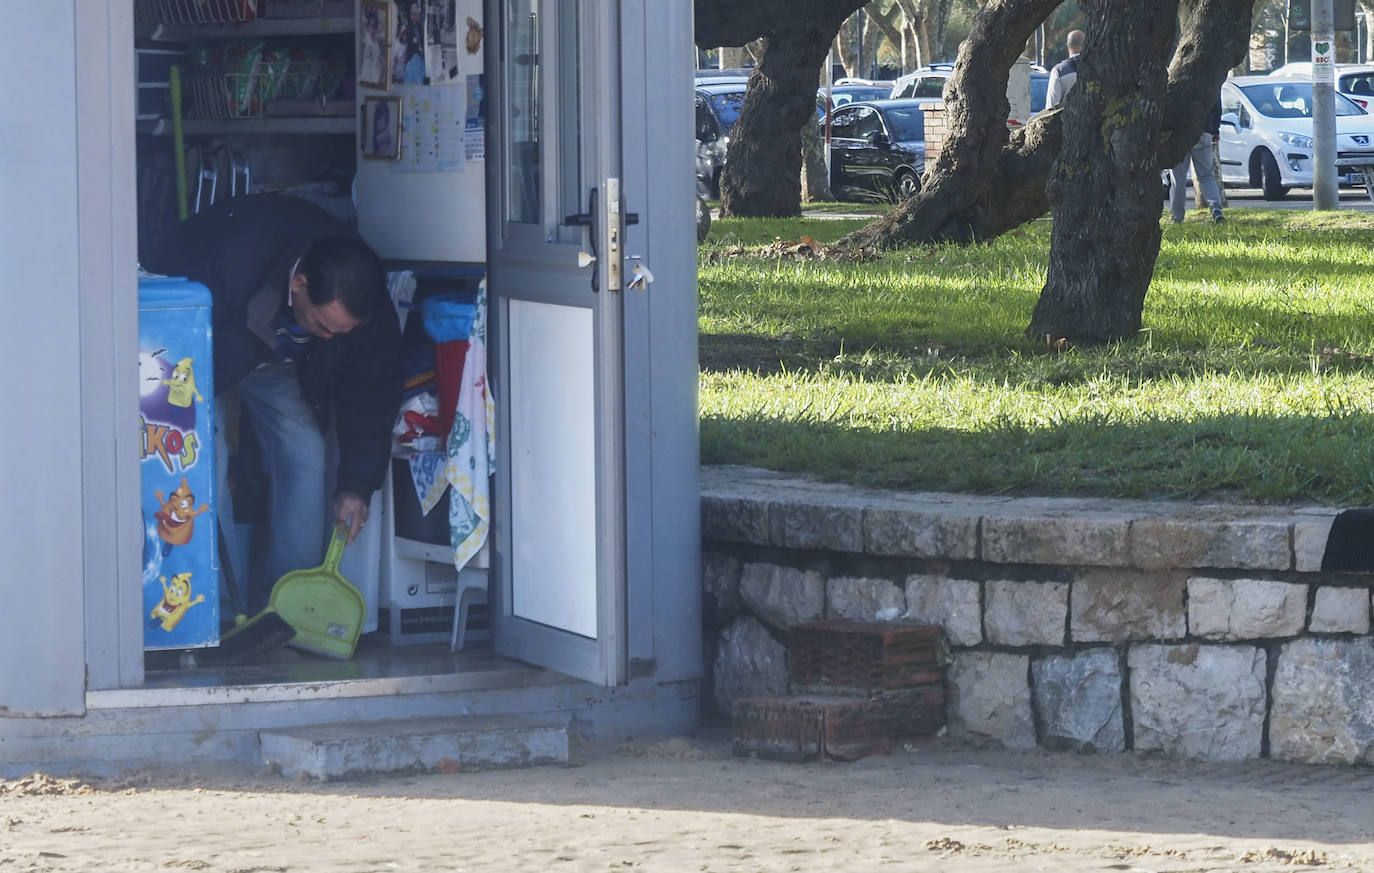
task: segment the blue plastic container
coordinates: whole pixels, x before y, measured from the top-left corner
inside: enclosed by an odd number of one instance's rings
[[[216,529],[211,312],[211,296],[205,286],[182,279],[159,278],[139,280],[139,369],[142,505],[144,528],[143,621],[146,650],[218,646],[220,622],[219,573]]]

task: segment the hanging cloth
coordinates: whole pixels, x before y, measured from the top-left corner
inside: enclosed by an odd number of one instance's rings
[[[486,373],[487,297],[484,279],[479,285],[475,311],[464,362],[463,377],[452,427],[447,439],[447,463],[443,474],[452,488],[449,510],[451,535],[455,567],[461,570],[483,546],[489,533],[491,517],[490,480],[495,471],[496,456],[495,437],[495,405]]]

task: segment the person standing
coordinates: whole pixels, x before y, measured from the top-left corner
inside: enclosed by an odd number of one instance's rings
[[[1211,110],[1203,130],[1181,162],[1170,170],[1170,202],[1171,218],[1174,223],[1182,223],[1185,213],[1185,191],[1188,179],[1190,161],[1193,167],[1195,198],[1199,204],[1205,203],[1210,209],[1212,222],[1219,223],[1224,221],[1221,196],[1214,170],[1214,146],[1219,140],[1221,106],[1219,100]]]
[[[1063,99],[1075,84],[1078,71],[1079,56],[1083,48],[1085,40],[1085,31],[1075,29],[1069,32],[1066,38],[1066,47],[1070,57],[1055,66],[1049,76],[1046,108],[1052,108],[1060,105]]]

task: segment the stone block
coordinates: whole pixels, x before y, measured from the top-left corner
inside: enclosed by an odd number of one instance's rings
[[[762,624],[750,616],[740,616],[723,630],[718,640],[713,675],[713,684],[717,704],[721,712],[729,714],[736,699],[783,694],[787,690],[788,678],[786,647],[774,638]]]
[[[1072,590],[1071,638],[1076,642],[1155,640],[1181,639],[1188,633],[1184,597],[1187,575],[1178,571],[1145,571],[1102,569],[1087,569],[1075,574]]]
[[[1134,748],[1138,751],[1160,751],[1173,757],[1219,761],[1251,759],[1260,755],[1265,708],[1265,651],[1253,646],[1204,646],[1192,643],[1171,645],[1142,644],[1131,647],[1128,657]]]
[[[1041,744],[1050,749],[1081,752],[1100,751],[1125,751],[1122,699],[1122,679],[1116,649],[1096,648],[1068,655],[1039,658],[1032,661],[1033,692],[1038,716]]]
[[[1235,520],[1162,518],[1138,518],[1130,527],[1130,560],[1132,565],[1143,569],[1206,568],[1260,569],[1282,571],[1292,569],[1291,522],[1286,519],[1251,519]]]
[[[905,612],[906,604],[903,590],[890,580],[868,578],[836,577],[830,579],[827,584],[828,615],[833,618],[845,618],[860,621],[891,621],[897,619]]]
[[[702,539],[765,545],[769,542],[769,523],[766,502],[752,499],[733,497],[722,497],[703,494],[701,498]]]
[[[1205,577],[1191,577],[1188,582],[1188,625],[1192,635],[1214,640],[1251,640],[1296,636],[1302,632],[1306,614],[1307,586],[1303,584],[1253,579],[1228,580]]]
[[[1301,639],[1285,644],[1280,651],[1273,683],[1273,698],[1270,717],[1270,756],[1291,761],[1327,764],[1374,764],[1374,655],[1374,641],[1367,637],[1356,639]]]
[[[1335,516],[1321,518],[1303,518],[1295,522],[1293,532],[1294,569],[1300,572],[1320,572],[1327,541]]]
[[[800,499],[777,500],[769,503],[769,541],[776,546],[795,549],[821,549],[857,553],[863,551],[863,504],[845,502],[837,495],[830,500]]]
[[[1067,619],[1069,584],[1057,582],[1028,582],[999,580],[986,582],[986,604],[984,614],[984,625],[988,641],[993,644],[1015,646],[1038,645],[1064,645]]]
[[[947,673],[948,727],[953,736],[965,739],[992,739],[1009,748],[1032,748],[1037,744],[1032,716],[1028,672],[1028,656],[1004,653],[964,651],[954,653]]]
[[[974,646],[983,641],[979,583],[973,580],[955,579],[931,575],[911,575],[906,580],[907,617],[913,621],[938,625],[944,629],[948,642],[953,646]]]
[[[1309,630],[1318,633],[1339,633],[1368,634],[1370,630],[1371,603],[1369,590],[1362,588],[1351,588],[1331,586],[1320,586],[1316,592],[1314,608],[1309,624]]]
[[[817,619],[823,616],[825,601],[825,586],[823,578],[818,572],[764,563],[748,563],[741,569],[740,594],[742,604],[768,625],[783,631],[798,623]]]
[[[1080,516],[1030,515],[1022,516],[985,517],[982,522],[982,559],[988,562],[1042,564],[1065,566],[1128,566],[1130,516]]]
[[[718,627],[733,618],[740,608],[739,584],[741,573],[741,562],[734,557],[705,549],[702,556],[703,603],[703,621],[709,626]]]
[[[948,560],[973,560],[977,557],[978,519],[977,513],[931,512],[912,506],[891,504],[866,508],[863,521],[865,552],[876,555],[904,556]]]

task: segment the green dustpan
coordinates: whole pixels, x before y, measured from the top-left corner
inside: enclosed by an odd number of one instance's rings
[[[317,568],[292,571],[281,577],[274,585],[270,595],[270,607],[296,631],[290,646],[330,657],[348,659],[352,657],[365,620],[366,604],[362,594],[337,571],[345,545],[345,539],[336,527],[323,563]]]

